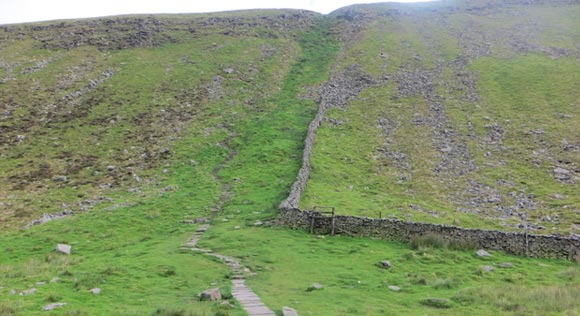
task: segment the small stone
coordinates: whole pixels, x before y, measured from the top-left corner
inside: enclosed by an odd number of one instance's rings
[[[55,277],[51,279],[50,283],[56,283],[60,281],[60,278],[56,277]]]
[[[234,229],[240,229],[242,227],[238,226],[235,226]]]
[[[37,286],[41,286],[46,284],[46,282],[42,281],[38,281],[40,282],[36,282],[35,285]]]
[[[254,226],[262,226],[263,224],[263,222],[261,221],[256,221],[254,224]]]
[[[282,316],[298,316],[298,314],[296,310],[292,308],[284,306],[282,309]]]
[[[32,289],[26,290],[20,293],[21,296],[32,295],[30,294],[35,294],[37,290],[34,288],[30,288]]]
[[[481,266],[480,269],[481,271],[490,272],[494,271],[494,267],[486,265],[487,266]]]
[[[56,249],[57,252],[60,253],[68,255],[72,254],[71,253],[72,248],[70,245],[62,244],[57,244]]]
[[[486,251],[482,249],[481,249],[476,252],[476,253],[478,257],[491,257],[491,254],[490,254]]]
[[[9,295],[16,295],[17,293],[17,291],[13,289],[12,290],[11,289],[9,293],[11,294]]]
[[[223,72],[227,74],[230,74],[234,72],[235,70],[232,68],[227,68],[223,69]]]
[[[205,291],[199,294],[200,300],[201,301],[217,301],[222,299],[221,293],[219,288],[214,288]]]
[[[53,182],[57,183],[61,183],[69,181],[67,180],[69,179],[65,176],[56,176],[53,178]]]
[[[389,289],[393,291],[398,292],[401,290],[400,287],[392,285],[387,287],[389,288]]]
[[[388,269],[392,267],[392,263],[389,261],[380,261],[378,264],[379,267],[386,269]]]
[[[66,305],[66,303],[54,303],[47,305],[43,307],[44,312],[45,311],[48,311],[53,310],[59,307]]]
[[[554,178],[556,178],[558,180],[569,180],[571,177],[571,173],[569,170],[561,168],[556,168],[553,170]]]
[[[316,290],[320,290],[324,288],[322,284],[318,283],[314,283],[308,287],[306,291],[310,292]]]
[[[498,266],[501,268],[512,268],[513,266],[513,264],[511,263],[507,263],[507,262],[505,263],[500,263]]]
[[[101,289],[99,288],[93,288],[89,290],[90,293],[96,295],[100,294],[101,293]]]
[[[552,196],[552,198],[556,199],[561,200],[565,198],[562,194],[556,193],[555,192]]]
[[[116,167],[112,165],[109,165],[106,167],[107,171],[111,171],[115,170]]]

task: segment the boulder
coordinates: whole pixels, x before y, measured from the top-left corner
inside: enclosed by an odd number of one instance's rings
[[[62,244],[57,244],[56,249],[57,252],[60,253],[68,255],[72,254],[71,253],[72,248],[70,245]]]
[[[282,310],[282,316],[298,316],[298,314],[296,310],[292,308],[288,307],[283,307]]]
[[[203,301],[217,301],[222,299],[221,293],[219,288],[212,288],[214,289],[209,289],[199,294],[200,300]]]

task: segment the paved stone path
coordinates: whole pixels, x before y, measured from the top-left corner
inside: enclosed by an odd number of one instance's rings
[[[244,273],[252,272],[243,267],[237,259],[232,257],[214,253],[210,250],[202,249],[197,247],[197,244],[205,232],[210,226],[209,224],[204,224],[199,226],[199,227],[190,239],[184,246],[186,248],[194,251],[206,253],[206,254],[217,258],[221,260],[230,268],[233,273],[232,280],[233,287],[232,292],[233,297],[237,300],[250,316],[277,316],[274,312],[264,305],[258,296],[249,288],[245,284],[245,278]]]

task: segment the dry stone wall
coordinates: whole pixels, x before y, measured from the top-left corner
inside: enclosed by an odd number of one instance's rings
[[[344,233],[355,236],[370,237],[403,242],[408,242],[414,237],[428,234],[438,236],[445,240],[467,243],[483,249],[504,251],[511,254],[523,256],[566,259],[580,261],[580,240],[555,236],[535,235],[513,232],[513,233],[489,230],[469,229],[458,227],[425,223],[409,222],[399,220],[370,218],[351,216],[334,216],[335,233],[339,234]],[[311,211],[305,211],[295,208],[281,208],[278,219],[278,224],[296,229],[312,230],[315,234],[330,234],[332,227],[332,217]]]

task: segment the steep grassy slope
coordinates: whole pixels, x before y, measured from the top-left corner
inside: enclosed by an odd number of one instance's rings
[[[278,314],[282,306],[294,306],[301,315],[488,315],[492,313],[508,315],[576,315],[579,311],[578,266],[571,262],[517,258],[494,252],[491,258],[477,258],[473,252],[438,248],[435,241],[419,240],[413,245],[339,237],[320,237],[270,226],[278,204],[285,198],[299,166],[306,129],[316,110],[317,85],[328,79],[332,68],[334,79],[366,72],[375,75],[373,82],[383,82],[371,64],[345,61],[365,56],[361,53],[351,54],[362,35],[359,20],[334,20],[304,12],[274,10],[186,16],[129,17],[6,27],[0,45],[4,79],[0,89],[3,111],[0,160],[3,229],[0,238],[0,315],[246,315],[232,299],[233,306],[198,302],[197,292],[219,286],[229,299],[231,271],[211,256],[179,250],[197,229],[194,219],[214,217],[198,246],[237,258],[256,274],[245,282]],[[76,214],[23,230],[19,227],[43,213],[60,212],[64,206]],[[340,137],[353,137],[359,147],[374,140],[354,127]],[[56,243],[70,243],[74,248],[71,257],[54,254]],[[423,301],[430,297],[450,299],[443,310]],[[66,306],[48,313],[41,309],[50,302],[67,302]],[[394,267],[386,271],[375,266],[380,260],[390,260]],[[316,281],[324,284],[322,291],[306,292],[306,288]],[[368,89],[353,103],[370,101]],[[347,169],[369,179],[355,164]],[[99,296],[88,293],[93,286],[103,289]],[[351,113],[353,104],[332,114]],[[351,154],[348,158],[363,162],[365,156]],[[323,131],[320,144],[331,146]],[[31,288],[36,288],[35,294],[17,295]],[[512,268],[499,268],[504,261],[514,264]],[[400,286],[401,292],[390,291],[388,285]],[[328,167],[343,167],[335,160]],[[400,58],[408,56],[401,47]]]
[[[577,4],[509,5],[473,3],[462,5],[450,1],[416,6],[392,5],[355,6],[336,11],[333,16],[341,22],[350,39],[342,54],[338,69],[356,64],[376,81],[347,106],[329,110],[327,122],[319,131],[312,161],[313,171],[302,205],[307,208],[330,204],[337,207],[340,213],[374,217],[385,216],[479,228],[495,228],[505,230],[530,230],[536,233],[580,233],[579,188],[580,91],[580,54],[578,50],[580,27],[576,21],[580,8]]]

